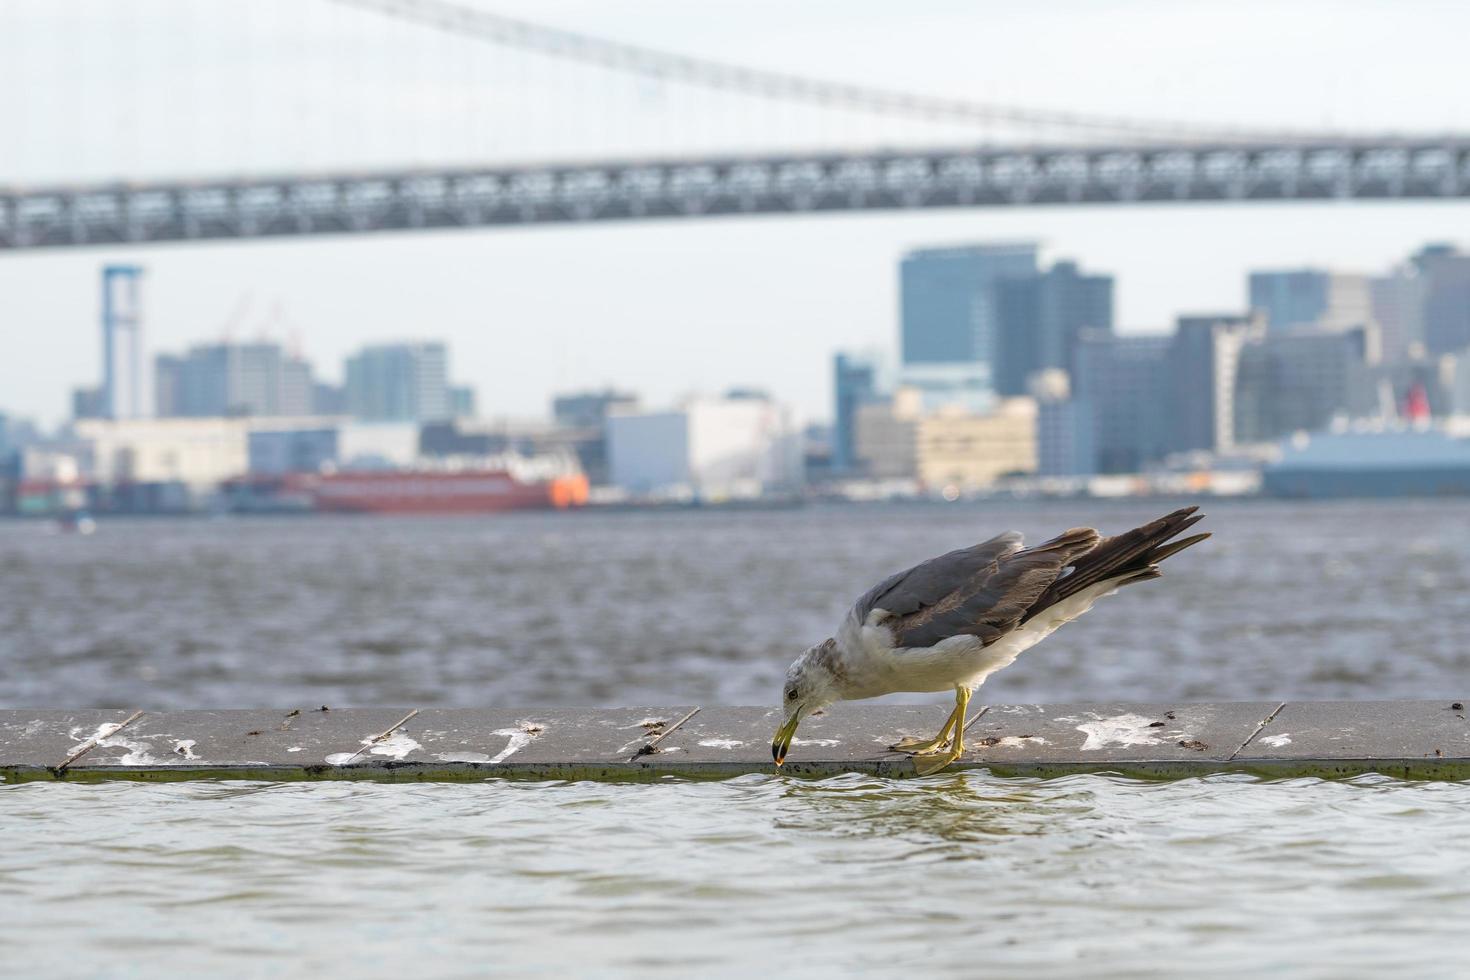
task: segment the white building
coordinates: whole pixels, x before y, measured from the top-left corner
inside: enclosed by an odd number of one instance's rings
[[[76,439],[90,446],[88,476],[101,484],[142,483],[182,483],[198,496],[209,491],[222,480],[245,473],[248,465],[248,433],[252,424],[246,419],[212,418],[193,419],[173,418],[121,420],[80,420],[75,425]]]
[[[606,421],[611,483],[634,496],[703,500],[748,499],[767,494],[793,491],[799,487],[801,470],[801,438],[788,409],[762,397],[695,398],[673,411],[611,414]]]
[[[125,420],[80,420],[74,425],[75,446],[72,452],[85,476],[103,485],[167,483],[183,485],[197,504],[223,481],[252,472],[275,473],[304,469],[314,470],[328,464],[345,469],[387,469],[413,466],[419,455],[419,427],[410,423],[356,423],[336,418],[304,417],[296,418],[178,418]]]

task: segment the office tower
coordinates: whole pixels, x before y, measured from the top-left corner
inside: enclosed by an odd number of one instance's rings
[[[1241,348],[1235,395],[1235,437],[1240,443],[1269,442],[1299,431],[1314,431],[1326,428],[1336,416],[1357,416],[1370,413],[1376,396],[1369,372],[1378,363],[1376,327],[1362,326],[1349,330],[1303,329],[1271,332]]]
[[[840,352],[834,356],[834,419],[832,433],[831,466],[835,472],[842,473],[852,471],[857,466],[856,445],[856,424],[858,408],[879,398],[878,371],[873,359]]]
[[[1074,262],[1059,262],[1043,274],[999,279],[996,284],[995,386],[999,394],[1009,396],[1026,394],[1031,375],[1049,368],[1071,372],[1078,335],[1085,329],[1111,331],[1113,327],[1113,281],[1111,276],[1083,275]]]
[[[1264,314],[1266,328],[1274,331],[1310,326],[1339,329],[1360,326],[1371,322],[1373,306],[1371,280],[1366,276],[1309,269],[1253,272],[1249,277],[1249,307]]]
[[[355,418],[368,421],[445,421],[453,417],[448,380],[447,349],[443,343],[434,342],[384,344],[366,347],[346,360],[344,396],[347,413]]]
[[[182,416],[180,391],[184,370],[184,359],[175,355],[161,354],[154,358],[154,400],[155,416],[162,418]]]
[[[315,382],[310,364],[298,356],[287,354],[280,358],[277,414],[284,416],[306,416],[314,414],[315,404]]]
[[[1173,427],[1172,449],[1181,451],[1202,450],[1214,452],[1234,447],[1235,387],[1241,349],[1249,341],[1263,335],[1263,318],[1258,316],[1213,315],[1179,317],[1170,352],[1170,397],[1165,409]]]
[[[1033,375],[1029,386],[1030,394],[1037,404],[1036,432],[1037,474],[1043,477],[1068,477],[1088,475],[1093,473],[1096,459],[1091,405],[1073,397],[1069,373],[1051,367]]]
[[[102,417],[112,419],[147,418],[152,412],[144,342],[141,297],[142,267],[127,265],[105,266],[102,274],[101,323],[103,346],[103,371],[100,412]]]
[[[1004,278],[1036,275],[1036,247],[1030,243],[921,249],[905,254],[901,267],[901,345],[903,367],[926,364],[973,364],[993,372],[996,347],[996,282]]]
[[[181,357],[161,354],[155,361],[156,391],[161,415],[193,417],[235,416],[300,416],[313,414],[314,384],[310,366],[303,360],[287,355],[277,343],[259,342],[242,344],[226,343],[194,346]]]
[[[1168,405],[1172,391],[1169,370],[1174,338],[1170,336],[1120,336],[1101,331],[1084,331],[1078,341],[1072,392],[1073,399],[1089,408],[1092,420],[1091,440],[1094,463],[1092,473],[1128,473],[1140,471],[1146,464],[1160,460],[1170,451],[1173,434]]]
[[[1393,270],[1386,275],[1371,280],[1372,318],[1378,325],[1383,362],[1393,364],[1408,360],[1424,349],[1424,280],[1411,262]]]
[[[1470,349],[1470,257],[1447,244],[1424,247],[1413,259],[1422,284],[1422,325],[1424,346],[1429,355],[1457,353]]]

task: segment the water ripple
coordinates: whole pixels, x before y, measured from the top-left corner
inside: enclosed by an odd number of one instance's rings
[[[156,709],[323,704],[447,705],[765,703],[778,691],[782,670],[803,646],[828,634],[855,596],[896,568],[1015,526],[1034,538],[1086,521],[1115,530],[1157,515],[1159,504],[1132,500],[950,506],[814,507],[788,512],[629,514],[514,514],[485,519],[107,521],[93,537],[47,535],[37,523],[0,522],[0,568],[9,569],[0,625],[7,646],[0,705],[146,705]],[[1461,624],[1470,618],[1470,534],[1425,539],[1424,528],[1470,524],[1470,501],[1447,500],[1329,503],[1211,502],[1209,544],[1182,556],[1166,581],[1106,603],[993,680],[986,693],[1012,702],[1438,697],[1470,670]],[[1411,645],[1403,642],[1404,623],[1416,624]]]
[[[1328,977],[1393,969],[1416,976],[1450,976],[1468,949],[1462,924],[1470,914],[1470,836],[1462,832],[1470,784],[1404,782],[1381,777],[1265,781],[1234,775],[1161,782],[1085,774],[1041,781],[964,773],[897,782],[856,774],[811,782],[761,774],[718,783],[668,780],[652,786],[559,782],[405,786],[350,783],[25,784],[0,788],[7,847],[0,854],[0,945],[33,953],[32,972],[111,976],[145,948],[168,948],[172,970],[191,975],[249,973],[269,961],[271,975],[414,973],[429,945],[443,972],[471,974],[491,955],[504,971],[737,976],[774,964],[791,977],[917,969],[938,976],[972,976],[977,963],[1030,976],[1149,975],[1186,969],[1211,977],[1259,971]],[[33,936],[64,933],[67,944],[34,944]]]

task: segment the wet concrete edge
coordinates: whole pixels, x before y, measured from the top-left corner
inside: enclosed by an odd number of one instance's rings
[[[139,782],[235,779],[275,781],[347,780],[464,782],[491,779],[651,782],[666,778],[719,779],[775,771],[762,736],[773,714],[762,707],[708,709],[707,719],[724,718],[730,738],[713,738],[707,723],[698,742],[680,730],[700,709],[423,709],[343,708],[306,743],[299,755],[242,762],[238,752],[226,760],[184,759],[156,750],[189,734],[202,746],[221,729],[260,715],[260,709],[206,712],[152,712],[142,709],[0,710],[0,782],[125,780]],[[992,749],[969,738],[966,757],[945,771],[986,770],[1000,776],[1041,777],[1104,772],[1152,780],[1234,772],[1270,778],[1306,777],[1345,778],[1371,773],[1425,780],[1470,780],[1470,725],[1460,700],[1433,701],[1216,703],[977,706],[972,716],[1016,716],[1018,727],[1049,733],[1044,749],[1004,737],[1005,758],[987,758]],[[813,738],[778,771],[797,778],[819,778],[854,772],[894,778],[916,775],[912,761],[882,745],[902,722],[905,732],[924,727],[922,709],[878,704],[845,704],[809,727]],[[1191,751],[1191,740],[1149,736],[1176,713],[1202,712],[1228,721],[1214,738],[1234,740],[1220,751]],[[510,758],[502,744],[516,738],[506,719],[551,718],[547,732],[528,726],[521,759]],[[486,752],[433,753],[451,735],[457,748],[484,736]],[[662,713],[671,722],[625,732],[648,712]],[[1117,744],[1096,744],[1099,718],[1120,723],[1104,730]],[[397,743],[388,756],[367,750]]]

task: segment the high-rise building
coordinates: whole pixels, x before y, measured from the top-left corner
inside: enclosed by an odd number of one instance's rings
[[[1456,353],[1470,349],[1470,256],[1448,245],[1435,245],[1424,248],[1412,259],[1422,281],[1422,324],[1424,345],[1429,355]]]
[[[1247,342],[1260,337],[1264,331],[1263,318],[1255,315],[1208,315],[1179,317],[1169,356],[1170,394],[1166,410],[1173,427],[1172,449],[1181,451],[1202,450],[1214,452],[1232,449],[1235,444],[1235,388],[1241,350]]]
[[[1070,375],[1060,369],[1052,368],[1033,374],[1029,391],[1037,406],[1036,434],[1037,474],[1043,477],[1067,477],[1089,475],[1094,471],[1096,453],[1094,443],[1092,409],[1087,403],[1071,397]]]
[[[1358,416],[1372,412],[1376,396],[1370,373],[1378,361],[1376,327],[1362,326],[1348,330],[1312,328],[1270,332],[1242,347],[1235,391],[1235,439],[1242,444],[1273,441],[1296,432],[1323,430],[1336,416]]]
[[[1073,399],[1088,407],[1092,422],[1093,473],[1128,473],[1140,471],[1146,464],[1162,459],[1170,450],[1174,435],[1169,413],[1171,390],[1169,371],[1174,338],[1166,335],[1120,336],[1101,331],[1086,331],[1079,337],[1072,390]]]
[[[903,365],[976,363],[994,369],[997,326],[996,281],[1008,277],[1036,275],[1036,247],[1032,244],[1003,244],[921,249],[905,254],[901,267],[901,341]]]
[[[1111,276],[1083,275],[1074,262],[1058,262],[1047,273],[998,279],[996,283],[995,386],[1000,395],[1025,395],[1030,377],[1040,370],[1057,369],[1070,372],[1079,333],[1085,329],[1109,331],[1113,330],[1113,281]]]
[[[1364,325],[1372,321],[1373,302],[1370,279],[1361,275],[1336,273],[1323,270],[1303,269],[1296,270],[1252,272],[1249,277],[1249,307],[1264,314],[1266,327],[1272,331],[1311,326],[1338,329]]]
[[[151,394],[144,348],[141,285],[142,267],[127,265],[109,265],[104,267],[102,277],[101,323],[103,346],[103,372],[100,413],[104,418],[117,419],[147,418],[152,414]]]
[[[344,393],[346,411],[355,418],[368,421],[403,421],[421,422],[444,421],[453,417],[448,378],[448,359],[446,345],[438,342],[382,344],[366,347],[346,360]]]
[[[1379,326],[1382,357],[1385,363],[1393,364],[1407,360],[1423,349],[1424,337],[1424,279],[1413,265],[1409,263],[1371,281],[1372,319]]]
[[[184,370],[184,359],[174,355],[161,354],[154,357],[154,397],[155,415],[160,418],[177,417],[185,414],[181,409],[180,391]]]
[[[831,439],[831,469],[837,473],[848,473],[856,467],[856,421],[858,408],[879,398],[878,367],[872,358],[840,352],[834,356],[834,420]]]
[[[314,388],[310,366],[303,360],[287,355],[277,343],[260,342],[244,344],[225,343],[194,346],[184,356],[160,355],[155,362],[156,392],[161,416],[204,417],[231,416],[297,416],[313,414]]]
[[[299,356],[287,354],[280,360],[280,381],[278,413],[284,416],[299,416],[314,414],[316,388],[313,372],[309,363]]]

